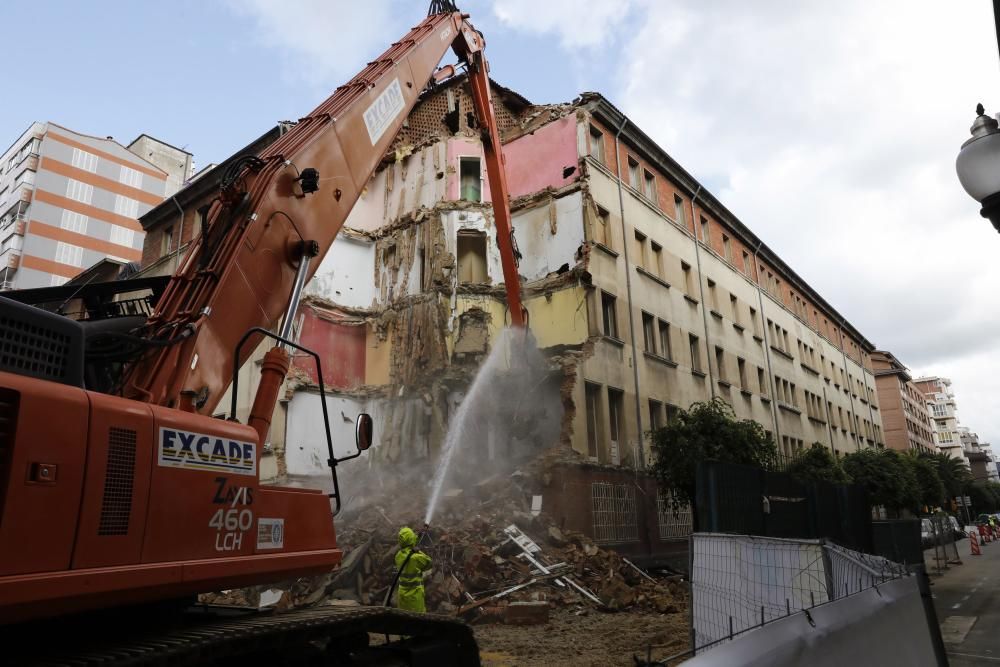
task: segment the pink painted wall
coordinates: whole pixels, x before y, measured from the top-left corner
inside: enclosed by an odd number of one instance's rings
[[[364,384],[366,351],[365,342],[366,330],[364,326],[350,326],[329,321],[320,317],[309,306],[299,310],[304,316],[300,333],[300,344],[318,353],[322,362],[323,378],[326,389],[341,389],[346,390],[356,388]],[[293,359],[294,366],[305,373],[313,383],[317,382],[314,359],[310,356],[297,354]]]
[[[576,117],[571,115],[548,124],[531,134],[522,137],[504,146],[509,187],[514,198],[540,191],[548,187],[559,188],[572,182],[579,177]],[[567,178],[562,177],[564,167],[575,167],[573,173]]]
[[[515,198],[536,192],[549,187],[558,188],[575,181],[579,175],[577,148],[577,132],[575,116],[568,116],[544,126],[532,134],[524,136],[504,145],[510,194]],[[480,143],[465,139],[456,138],[448,141],[447,156],[448,164],[452,169],[447,175],[446,199],[451,200],[460,200],[459,159],[464,156],[482,158],[482,149]],[[483,199],[490,201],[490,188],[485,172],[485,165],[482,165],[483,187]],[[563,178],[564,167],[575,167],[573,173]]]

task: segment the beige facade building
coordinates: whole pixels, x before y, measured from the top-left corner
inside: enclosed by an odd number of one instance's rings
[[[875,351],[871,355],[887,446],[900,451],[914,450],[928,453],[936,451],[931,420],[924,395],[913,382],[908,369],[888,351]]]

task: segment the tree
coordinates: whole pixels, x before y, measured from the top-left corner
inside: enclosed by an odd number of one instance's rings
[[[962,460],[954,458],[942,452],[929,455],[936,467],[937,472],[945,491],[945,496],[942,500],[945,507],[950,505],[950,499],[964,495],[965,489],[972,482],[971,474]]]
[[[799,454],[788,464],[786,471],[798,482],[804,484],[815,482],[846,483],[851,481],[838,461],[831,454],[829,449],[821,443],[815,442],[810,448]]]
[[[663,490],[669,494],[675,512],[689,503],[692,507],[692,516],[697,516],[695,505],[695,484],[697,463],[704,461],[715,461],[764,467],[774,461],[777,451],[773,442],[760,424],[752,420],[737,420],[732,408],[719,397],[709,402],[694,403],[688,410],[681,410],[669,424],[652,432],[652,447],[655,457],[652,470]]]
[[[920,504],[920,496],[916,479],[910,467],[903,461],[903,457],[893,450],[866,449],[844,456],[843,468],[855,483],[865,485],[868,490],[870,502],[874,505],[883,505],[888,509],[897,511],[903,509],[916,510]]]
[[[938,474],[937,467],[932,461],[925,457],[914,454],[912,450],[902,457],[903,462],[909,466],[915,478],[920,503],[930,509],[941,504],[946,497],[944,486]]]

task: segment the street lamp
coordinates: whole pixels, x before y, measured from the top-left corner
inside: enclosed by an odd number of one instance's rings
[[[963,144],[956,160],[956,170],[961,184],[968,194],[982,204],[981,215],[989,220],[1000,233],[1000,123],[995,119],[985,115],[983,105],[979,104],[976,109],[977,117],[970,129],[972,137]]]

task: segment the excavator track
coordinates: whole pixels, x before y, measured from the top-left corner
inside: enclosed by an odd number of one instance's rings
[[[155,666],[264,664],[273,665],[460,665],[479,666],[480,660],[471,627],[453,618],[430,614],[417,614],[379,607],[320,607],[277,613],[255,613],[237,618],[205,612],[184,614],[183,618],[161,623],[151,614],[150,624],[136,623],[134,616],[130,627],[109,627],[108,621],[94,623],[77,618],[79,624],[60,629],[52,621],[46,626],[26,628],[4,638],[4,664],[55,667],[77,667],[94,665]],[[368,646],[369,633],[397,637],[387,644]]]

